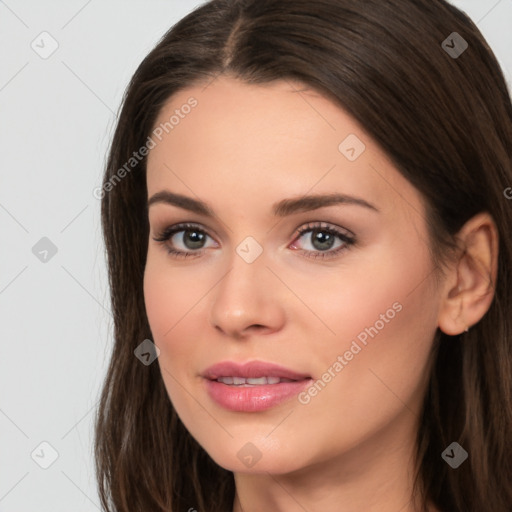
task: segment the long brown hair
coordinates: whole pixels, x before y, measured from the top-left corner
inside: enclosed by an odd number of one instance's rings
[[[263,84],[282,79],[296,80],[334,100],[358,121],[389,156],[400,173],[421,192],[428,206],[428,223],[433,259],[441,265],[453,247],[456,233],[473,215],[485,210],[493,216],[499,231],[499,266],[494,299],[484,319],[461,336],[449,336],[438,330],[433,347],[433,364],[417,439],[417,486],[424,510],[430,502],[444,512],[509,512],[512,508],[512,205],[504,191],[512,185],[512,106],[505,80],[494,55],[476,26],[466,15],[443,0],[212,0],[197,8],[170,29],[137,69],[125,94],[104,177],[101,208],[103,232],[106,245],[114,322],[114,347],[96,419],[95,457],[101,501],[105,510],[123,512],[172,511],[231,512],[235,491],[233,474],[215,464],[183,426],[167,396],[158,364],[142,365],[133,351],[146,338],[152,339],[144,305],[143,278],[149,232],[147,216],[146,158],[140,159],[129,172],[118,172],[147,141],[162,106],[180,89],[210,81],[222,73],[249,83]],[[469,453],[469,460],[454,471],[441,459],[441,452],[455,440]],[[443,43],[451,34],[468,42],[462,55],[452,55]]]

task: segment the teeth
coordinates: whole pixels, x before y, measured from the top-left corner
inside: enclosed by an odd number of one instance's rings
[[[270,384],[277,384],[283,382],[292,382],[292,380],[284,378],[272,377],[246,378],[238,377],[218,377],[217,381],[229,385],[245,386],[244,385],[252,386]]]
[[[272,384],[278,383],[280,379],[277,379],[277,382],[269,382],[268,379],[272,379],[273,378],[261,377],[259,378],[250,378],[246,379],[246,383],[252,385]],[[274,377],[273,380],[275,379]]]

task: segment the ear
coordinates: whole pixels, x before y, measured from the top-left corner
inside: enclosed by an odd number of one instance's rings
[[[462,228],[457,235],[457,240],[461,249],[461,254],[452,265],[447,273],[441,299],[438,321],[439,328],[448,335],[457,335],[478,322],[488,310],[493,300],[497,276],[499,239],[497,229],[492,216],[486,212],[482,212],[470,219]]]

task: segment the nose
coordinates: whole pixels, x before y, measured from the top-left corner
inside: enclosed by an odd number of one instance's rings
[[[210,314],[210,323],[215,329],[232,338],[241,339],[253,334],[267,334],[277,331],[282,328],[285,320],[284,304],[286,303],[285,291],[282,284],[268,267],[264,251],[254,262],[248,263],[234,251],[229,263],[229,268],[212,292],[212,300]]]

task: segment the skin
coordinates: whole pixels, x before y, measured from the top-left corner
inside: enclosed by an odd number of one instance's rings
[[[440,285],[435,282],[421,194],[398,173],[384,153],[350,115],[324,97],[291,81],[252,86],[222,75],[205,88],[202,84],[179,92],[168,101],[155,125],[165,121],[193,95],[199,104],[150,151],[147,168],[148,199],[163,189],[205,201],[216,214],[211,218],[160,201],[149,208],[150,235],[144,281],[145,303],[154,341],[161,351],[158,360],[170,399],[187,429],[219,465],[234,472],[237,491],[233,512],[279,511],[410,512],[416,510],[411,500],[414,442],[429,369],[429,353],[437,327],[453,335],[478,322],[488,309],[493,295],[489,279],[496,280],[497,236],[493,220],[485,213],[473,218],[461,231],[461,243],[468,250],[447,269]],[[295,397],[264,412],[234,412],[223,409],[208,397],[201,374],[210,365],[224,360],[273,362],[320,379],[366,327],[374,326],[396,302],[403,307],[362,348],[307,405]],[[272,205],[282,199],[335,192],[356,196],[374,205],[378,211],[352,204],[337,204],[280,218],[272,215]],[[357,242],[331,258],[321,259],[322,246],[314,245],[311,231],[298,237],[297,229],[312,222],[352,232]],[[183,231],[164,243],[153,240],[163,229],[181,222],[197,223],[208,235],[202,248],[195,249]],[[355,161],[349,161],[337,147],[350,134],[355,134],[367,147]],[[235,250],[248,235],[254,238],[264,251],[253,263],[247,263]],[[250,441],[262,456],[250,469],[236,455]],[[185,259],[175,259],[167,252],[170,246],[193,254]],[[335,242],[331,252],[344,243],[336,238]]]

